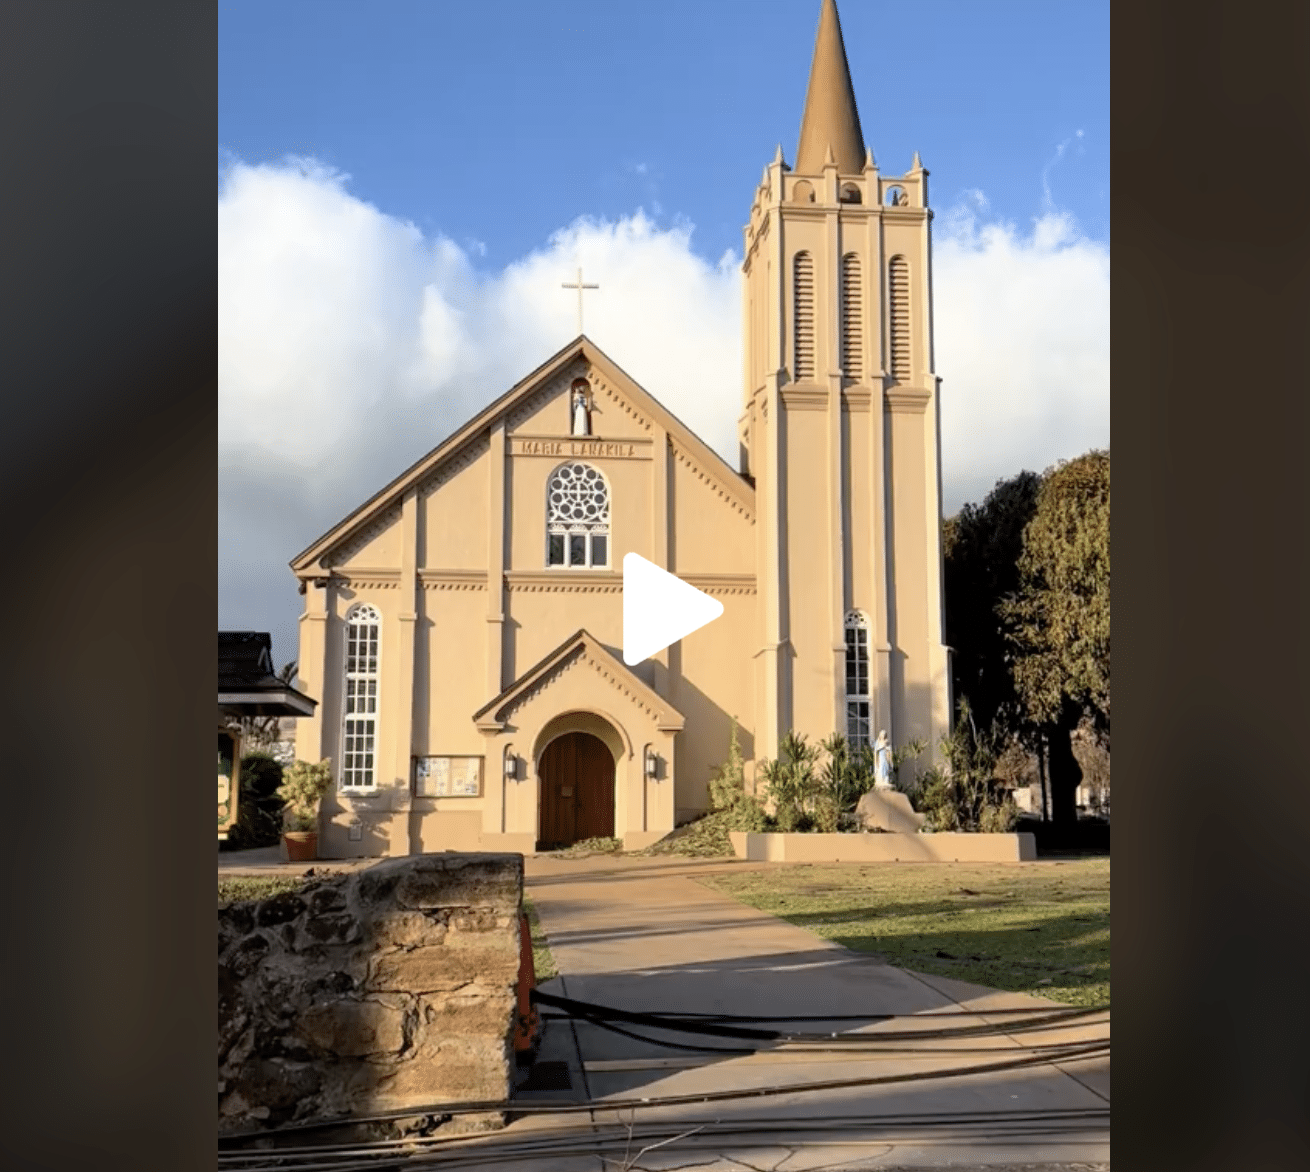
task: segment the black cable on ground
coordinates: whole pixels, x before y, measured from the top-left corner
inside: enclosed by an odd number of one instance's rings
[[[245,1153],[219,1158],[222,1166],[236,1172],[258,1172],[259,1166],[250,1161],[273,1160],[262,1168],[280,1167],[297,1172],[352,1172],[365,1169],[480,1165],[493,1158],[502,1161],[548,1156],[591,1155],[626,1144],[674,1138],[711,1139],[740,1135],[755,1141],[771,1134],[790,1136],[816,1131],[824,1137],[818,1144],[885,1143],[903,1139],[950,1144],[983,1137],[1021,1143],[1058,1138],[1063,1144],[1102,1141],[1074,1139],[1090,1127],[1109,1123],[1109,1107],[1103,1108],[885,1116],[807,1117],[773,1117],[768,1120],[737,1121],[681,1119],[645,1122],[587,1124],[536,1135],[472,1134],[418,1138],[365,1145],[337,1145]],[[860,1138],[838,1138],[841,1132],[859,1130]],[[905,1129],[916,1124],[937,1135]]]
[[[1060,1028],[1060,1023],[1051,1024],[1025,1023],[1021,1025],[995,1025],[966,1032],[924,1031],[899,1031],[884,1033],[825,1033],[801,1035],[778,1035],[778,1046],[795,1046],[788,1053],[834,1054],[857,1053],[891,1053],[944,1054],[953,1052],[968,1054],[985,1052],[987,1046],[935,1046],[928,1048],[894,1045],[902,1041],[947,1041],[960,1037],[1012,1037],[1021,1033],[1044,1033]],[[653,1045],[723,1054],[747,1054],[778,1053],[778,1049],[768,1046],[697,1046],[655,1038],[637,1038]],[[607,1029],[612,1027],[600,1014],[541,1014],[541,1021],[581,1021]],[[645,1028],[677,1033],[700,1033],[697,1029],[683,1028],[673,1024],[651,1023]],[[1018,1042],[1027,1050],[1052,1049],[1070,1042]]]
[[[638,1012],[557,996],[534,989],[529,993],[532,1003],[564,1010],[568,1014],[586,1019],[600,1017],[648,1027],[710,1036],[771,1041],[830,1041],[833,1034],[810,1034],[711,1024],[701,1021],[692,1021],[660,1013]],[[898,1031],[897,1036],[904,1039],[952,1037],[1040,1028],[1048,1024],[1062,1024],[1104,1011],[1098,1008],[1051,1012],[1046,1019],[1029,1019],[1018,1024],[1001,1026],[987,1022],[945,1030]],[[879,1022],[891,1019],[893,1015],[844,1019]],[[908,1020],[915,1015],[900,1015]],[[855,1037],[859,1035],[839,1035],[843,1037]],[[815,1018],[812,1020],[842,1020]],[[778,1018],[772,1020],[797,1020]]]
[[[980,1063],[944,1069],[770,1086],[740,1090],[651,1098],[597,1100],[574,1104],[537,1104],[511,1101],[418,1105],[408,1109],[299,1124],[253,1132],[230,1134],[220,1138],[220,1145],[270,1138],[276,1135],[326,1130],[357,1124],[423,1116],[448,1116],[496,1112],[520,1114],[573,1114],[582,1112],[634,1110],[755,1099],[775,1096],[932,1080],[1017,1069],[1096,1056],[1109,1051],[1109,1041],[1072,1045],[1056,1059],[1046,1055],[1031,1055],[990,1063]]]
[[[735,1056],[778,1053],[914,1054],[969,1053],[995,1053],[994,1049],[987,1047],[944,1047],[927,1048],[884,1044],[901,1040],[902,1034],[848,1036],[851,1044],[835,1045],[804,1042],[791,1050],[782,1050],[772,1047],[721,1047],[701,1046],[664,1039],[652,1038],[632,1033],[600,1017],[580,1016],[576,1018],[564,1017],[550,1020],[575,1020],[584,1021],[627,1038],[653,1045],[689,1051]],[[1056,1043],[1020,1045],[1025,1051],[1061,1051],[1079,1043]],[[797,1039],[783,1037],[780,1042],[785,1045]],[[858,1045],[859,1040],[874,1044]]]
[[[942,1018],[963,1018],[1009,1014],[1083,1014],[1109,1011],[1110,1003],[1097,1006],[1027,1006],[989,1009],[925,1011],[908,1014],[857,1014],[837,1015],[823,1014],[771,1015],[767,1016],[675,1011],[648,1011],[651,1016],[687,1021],[736,1022],[821,1021],[859,1021],[868,1022],[901,1019]]]

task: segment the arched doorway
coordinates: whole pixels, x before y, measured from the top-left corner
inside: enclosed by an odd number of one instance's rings
[[[610,749],[597,737],[589,733],[575,731],[566,733],[551,741],[543,752],[539,771],[541,816],[539,849],[568,846],[583,839],[614,836],[615,761]]]

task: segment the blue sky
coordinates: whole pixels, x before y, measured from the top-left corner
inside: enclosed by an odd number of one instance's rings
[[[640,206],[658,219],[685,215],[696,227],[692,245],[709,258],[740,247],[748,195],[779,140],[789,161],[794,155],[819,6],[815,0],[669,0],[649,5],[611,0],[427,0],[222,0],[219,6],[219,144],[249,164],[306,154],[351,174],[354,194],[429,231],[440,230],[462,244],[484,244],[487,264],[507,264],[582,212],[615,218]],[[954,204],[969,189],[983,190],[997,215],[1023,222],[1044,210],[1044,176],[1056,203],[1074,213],[1086,234],[1105,241],[1109,233],[1109,5],[1088,0],[958,0],[906,3],[846,0],[839,9],[865,136],[884,172],[906,171],[917,148],[930,171],[934,206]]]
[[[218,141],[220,628],[271,630],[278,661],[294,656],[300,603],[287,561],[575,336],[575,296],[559,287],[580,265],[601,290],[588,295],[586,333],[735,467],[740,388],[740,233],[762,170],[778,144],[793,159],[820,7],[819,0],[669,0],[655,7],[601,0],[461,3],[399,0],[220,0]],[[936,372],[941,378],[943,509],[983,497],[997,479],[1109,445],[1109,4],[1074,0],[908,3],[838,0],[863,130],[885,175],[907,171],[917,149],[931,174]]]

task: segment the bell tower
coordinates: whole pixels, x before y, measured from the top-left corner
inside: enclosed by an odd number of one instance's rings
[[[760,621],[756,666],[755,758],[776,757],[778,740],[790,729],[814,740],[838,730],[870,743],[885,728],[896,748],[915,738],[928,742],[933,760],[950,720],[949,675],[943,631],[938,384],[933,364],[928,173],[917,158],[904,176],[882,176],[864,140],[834,0],[823,0],[794,170],[779,148],[756,190],[745,232],[743,298],[744,409],[738,424],[742,471],[755,480],[757,505],[757,581]]]

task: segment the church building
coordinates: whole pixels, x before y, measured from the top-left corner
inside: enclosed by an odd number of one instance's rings
[[[882,176],[863,138],[834,0],[823,1],[794,168],[777,151],[751,198],[743,262],[744,383],[738,413],[739,467],[734,469],[583,334],[571,342],[292,560],[305,602],[300,628],[301,687],[319,703],[297,726],[297,757],[332,760],[335,787],[323,802],[318,852],[328,858],[475,849],[528,852],[598,836],[614,836],[638,850],[705,809],[711,770],[725,760],[735,717],[749,783],[789,729],[819,740],[838,730],[864,744],[885,729],[896,747],[917,738],[936,746],[950,722],[947,650],[943,642],[939,390],[933,362],[928,181],[917,155],[908,174]],[[632,668],[622,661],[622,560],[631,551],[724,603],[723,615]],[[721,409],[733,410],[734,393],[724,386]]]

